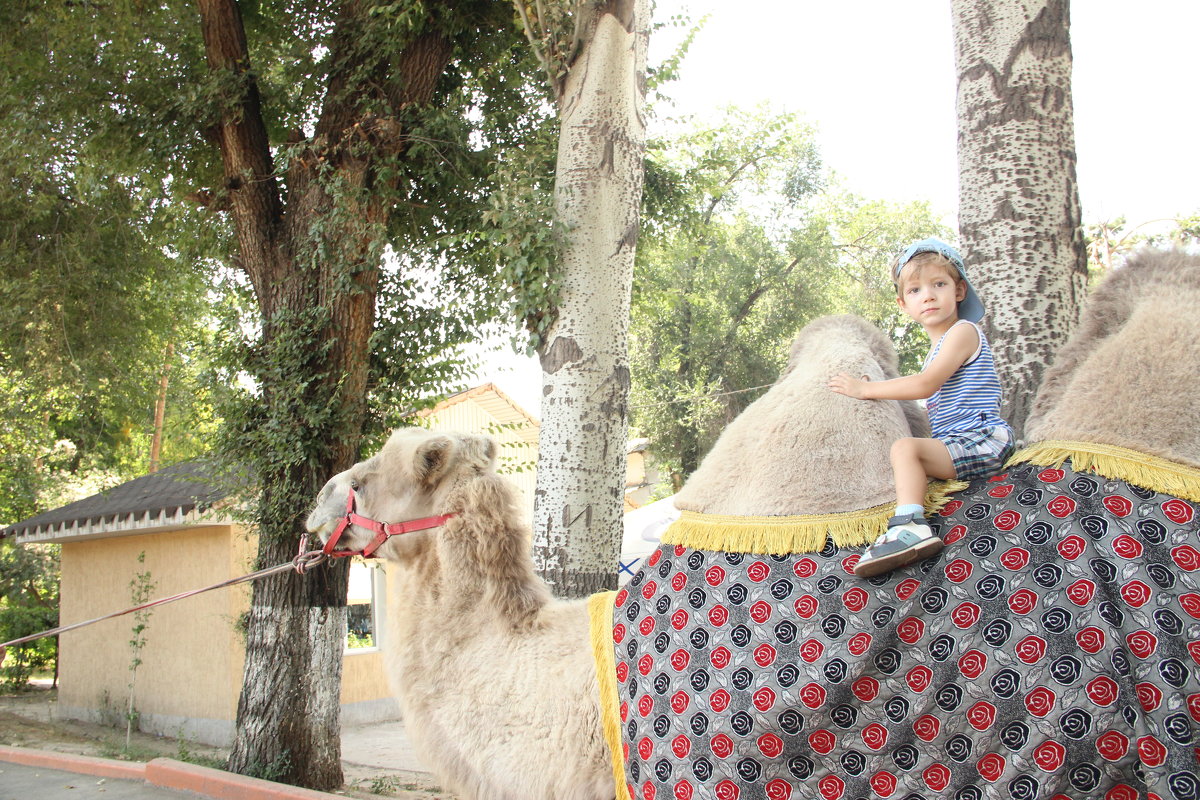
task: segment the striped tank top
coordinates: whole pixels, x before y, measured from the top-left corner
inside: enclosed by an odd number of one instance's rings
[[[956,370],[940,389],[925,401],[933,437],[940,438],[948,435],[973,431],[988,427],[1009,425],[999,416],[1002,393],[989,343],[979,326],[967,320],[959,320],[955,325],[965,324],[975,326],[979,339],[979,348],[971,358]],[[936,357],[945,338],[944,333],[926,357],[923,369]]]

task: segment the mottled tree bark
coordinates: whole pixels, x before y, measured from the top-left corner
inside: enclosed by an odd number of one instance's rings
[[[565,232],[558,317],[539,353],[544,374],[537,476],[534,552],[539,570],[560,596],[580,597],[616,585],[616,561],[621,543],[629,386],[627,339],[630,297],[642,185],[645,136],[643,115],[645,64],[650,14],[646,0],[611,0],[600,4],[577,3],[575,13],[591,15],[582,22],[581,44],[559,93],[560,134],[555,191],[555,213]]]
[[[952,0],[958,86],[959,229],[969,273],[987,308],[984,326],[994,349],[1005,398],[1003,413],[1020,435],[1041,376],[1075,325],[1086,286],[1086,261],[1077,184],[1071,82],[1068,0]]]

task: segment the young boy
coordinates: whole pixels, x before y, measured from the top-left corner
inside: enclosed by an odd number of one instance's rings
[[[985,310],[968,280],[961,255],[953,247],[934,238],[912,243],[893,264],[892,273],[901,309],[923,327],[933,345],[919,374],[870,383],[841,373],[829,381],[832,391],[859,399],[925,400],[933,438],[903,438],[892,444],[891,457],[898,504],[887,531],[863,553],[854,570],[859,578],[877,575],[939,552],[944,545],[924,521],[924,498],[929,477],[966,480],[986,475],[1001,467],[1013,449],[1013,431],[999,415],[1001,390],[988,342],[977,324]]]

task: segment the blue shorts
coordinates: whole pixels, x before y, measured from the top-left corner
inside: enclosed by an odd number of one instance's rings
[[[1013,434],[1008,426],[992,426],[973,431],[954,433],[940,438],[947,448],[956,471],[956,479],[968,480],[989,475],[1000,470],[1014,449]]]

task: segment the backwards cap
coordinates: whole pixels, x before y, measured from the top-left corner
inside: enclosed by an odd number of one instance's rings
[[[914,256],[923,253],[936,253],[943,256],[956,267],[966,287],[965,297],[958,303],[958,318],[978,323],[984,315],[985,310],[967,275],[962,257],[955,248],[936,238],[928,238],[914,242],[907,247],[898,260],[893,272],[893,281],[898,282],[901,271]]]

